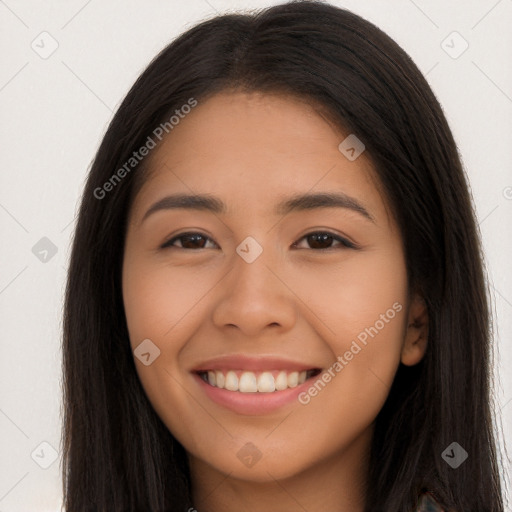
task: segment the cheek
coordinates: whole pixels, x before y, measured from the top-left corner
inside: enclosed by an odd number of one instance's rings
[[[123,267],[123,298],[128,329],[132,346],[146,338],[160,340],[160,344],[165,340],[171,352],[177,347],[167,340],[178,340],[184,337],[179,335],[196,320],[201,313],[201,303],[207,293],[215,284],[215,279],[211,272],[198,272],[184,271],[167,265],[157,264],[150,265],[139,263],[136,258],[128,258]]]
[[[201,299],[212,285],[204,279],[194,280],[190,272],[182,272],[178,269],[160,265],[150,265],[141,257],[130,252],[123,263],[123,299],[131,347],[134,351],[142,341],[148,339],[159,348],[159,355],[147,366],[134,357],[136,370],[145,393],[155,411],[179,441],[187,440],[194,446],[200,443],[201,437],[195,430],[190,431],[189,427],[197,422],[202,410],[198,408],[190,407],[190,398],[186,391],[187,383],[183,381],[180,365],[180,353],[188,338],[193,334],[194,322],[198,322],[198,315],[205,314],[201,309]],[[203,423],[210,418],[206,415],[200,418]]]
[[[384,337],[401,342],[403,321],[399,310],[404,310],[408,294],[406,269],[401,252],[397,248],[391,247],[386,251],[373,252],[369,251],[351,255],[339,263],[312,266],[311,270],[305,269],[301,270],[299,279],[290,273],[282,279],[293,284],[293,290],[307,306],[312,315],[310,321],[321,328],[321,336],[331,340],[331,344],[339,351],[355,336],[378,323],[377,330],[388,333]]]
[[[373,302],[373,308],[359,309],[357,302],[339,312],[336,323],[332,317],[332,324],[336,329],[335,335],[330,336],[330,347],[334,355],[332,365],[316,378],[299,398],[303,408],[303,421],[297,413],[294,417],[302,427],[302,433],[290,429],[286,434],[292,439],[295,435],[297,444],[304,437],[318,453],[340,450],[370,428],[386,401],[400,360],[400,350],[404,332],[405,307],[398,301],[390,301],[397,296],[392,295]],[[322,418],[310,429],[306,426],[312,418]]]
[[[304,272],[294,288],[298,296],[303,297],[319,334],[328,344],[333,360],[340,362],[325,379],[330,379],[328,386],[333,394],[328,398],[341,402],[339,411],[345,406],[364,403],[369,416],[376,415],[385,401],[398,367],[405,333],[405,316],[407,296],[407,275],[402,253],[395,247],[390,246],[388,251],[362,253],[338,266],[320,267],[313,273]]]
[[[172,318],[168,315],[175,311],[173,298],[168,289],[168,285],[165,280],[157,279],[155,273],[145,272],[140,267],[127,265],[123,282],[123,298],[128,329],[132,346],[146,338],[155,339],[172,326]]]

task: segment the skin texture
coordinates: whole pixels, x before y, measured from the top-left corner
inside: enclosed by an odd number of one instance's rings
[[[195,508],[200,512],[245,510],[258,511],[334,510],[363,511],[368,454],[375,418],[382,407],[400,362],[412,366],[422,359],[427,345],[427,313],[422,298],[409,292],[401,235],[378,188],[370,160],[364,154],[350,162],[337,148],[346,135],[321,116],[313,107],[298,99],[261,93],[223,92],[196,106],[151,154],[151,174],[136,197],[129,217],[123,267],[123,296],[132,350],[149,338],[162,352],[149,367],[134,358],[139,378],[156,412],[189,454]],[[348,350],[361,332],[374,325],[395,304],[395,314],[306,406],[295,401],[274,412],[258,416],[239,415],[209,400],[189,372],[200,362],[225,354],[281,357],[327,369]],[[321,208],[278,215],[273,212],[275,204],[294,193],[342,192],[358,200],[369,211],[375,222],[348,208]],[[220,197],[227,205],[226,215],[196,210],[159,210],[140,222],[151,205],[170,193],[205,193]],[[250,235],[264,250],[254,262],[248,263],[235,252],[238,245]],[[347,248],[334,239],[316,248],[305,235],[326,231],[347,238],[359,248]],[[250,441],[263,455],[255,465],[247,468],[236,455]],[[160,248],[168,240],[192,230],[208,237],[184,249],[181,238],[172,247]]]

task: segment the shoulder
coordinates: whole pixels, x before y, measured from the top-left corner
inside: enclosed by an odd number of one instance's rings
[[[414,512],[445,512],[430,493],[425,492],[421,494],[419,498],[418,503]]]

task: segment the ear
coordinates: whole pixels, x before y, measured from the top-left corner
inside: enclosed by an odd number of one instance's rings
[[[428,311],[424,300],[420,295],[415,294],[409,303],[407,327],[401,354],[401,362],[407,366],[412,366],[420,362],[426,351],[428,339]]]

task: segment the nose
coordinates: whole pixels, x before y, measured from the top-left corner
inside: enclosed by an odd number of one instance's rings
[[[220,285],[222,291],[217,301],[213,314],[213,323],[220,329],[231,331],[238,337],[242,334],[248,337],[260,337],[271,328],[282,333],[291,330],[295,324],[297,315],[297,299],[293,292],[293,284],[286,281],[282,267],[271,262],[265,251],[254,261],[249,264],[235,253],[233,267]]]

